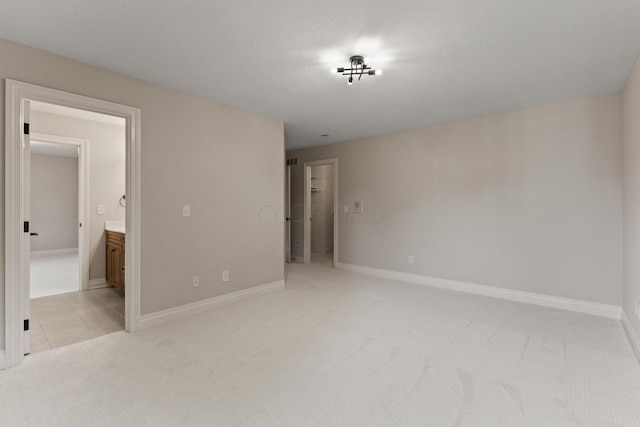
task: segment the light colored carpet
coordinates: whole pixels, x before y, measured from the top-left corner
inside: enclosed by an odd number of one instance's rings
[[[292,264],[287,271],[287,289],[134,334],[121,332],[29,357],[21,366],[0,372],[0,423],[9,426],[55,425],[66,426],[177,426],[181,425],[348,426],[576,426],[640,425],[640,369],[619,321],[435,289],[331,270],[321,266]]]
[[[310,261],[313,265],[331,268],[333,267],[333,253],[327,253],[329,254],[322,253],[318,253],[312,252],[310,257]]]
[[[51,255],[39,255],[36,253],[32,253],[30,268],[30,297],[35,298],[66,293],[79,290],[79,262],[77,250],[75,253]]]

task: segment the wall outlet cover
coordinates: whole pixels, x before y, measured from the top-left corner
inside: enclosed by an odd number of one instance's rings
[[[223,282],[228,282],[229,280],[229,271],[225,271],[227,270],[223,271],[222,276],[223,276],[222,279]]]
[[[183,216],[184,217],[190,217],[190,205],[183,205],[183,210],[182,208]]]
[[[408,263],[410,264],[414,264],[414,256],[410,255],[408,257]]]
[[[193,276],[192,281],[192,285],[194,288],[199,286],[199,276]]]
[[[105,213],[105,206],[103,205],[97,205],[97,214],[100,215],[104,215]]]

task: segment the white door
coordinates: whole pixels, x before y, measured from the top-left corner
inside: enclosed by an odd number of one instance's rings
[[[287,165],[286,171],[285,184],[285,249],[285,259],[286,263],[291,263],[291,166]]]
[[[311,167],[305,164],[304,169],[304,177],[305,181],[304,192],[304,239],[303,243],[304,263],[309,264],[311,260],[311,210]]]
[[[23,261],[22,265],[23,283],[22,295],[23,305],[24,332],[23,333],[23,350],[24,354],[30,353],[30,333],[29,329],[30,309],[30,243],[31,237],[30,220],[31,216],[30,185],[30,135],[28,130],[30,121],[30,101],[24,101],[23,108],[24,127],[22,148],[23,152],[22,158],[23,164],[23,179],[22,198],[24,218],[23,247]]]

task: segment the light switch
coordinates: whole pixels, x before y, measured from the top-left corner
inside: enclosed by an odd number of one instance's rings
[[[190,205],[183,205],[183,217],[190,217]]]
[[[105,206],[103,205],[98,205],[97,208],[97,214],[100,215],[104,215],[105,213]]]
[[[363,201],[356,201],[355,204],[355,213],[357,213],[362,214],[364,211],[363,205]]]

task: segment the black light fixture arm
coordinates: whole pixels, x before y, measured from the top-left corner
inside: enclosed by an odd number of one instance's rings
[[[337,73],[345,76],[349,76],[348,83],[350,86],[353,82],[354,75],[358,76],[359,81],[363,75],[375,75],[380,74],[380,70],[376,71],[366,64],[363,56],[355,55],[350,58],[350,68],[345,68],[343,67],[337,68]]]

